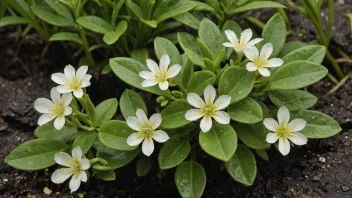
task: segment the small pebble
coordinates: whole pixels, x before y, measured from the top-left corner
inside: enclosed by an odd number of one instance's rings
[[[327,160],[323,157],[319,157],[319,161],[324,162]]]
[[[320,180],[322,178],[323,174],[321,173],[320,173],[312,178],[314,179],[312,180],[316,181]]]
[[[44,194],[49,195],[53,194],[52,193],[52,190],[47,187],[46,186],[43,190]]]
[[[344,192],[349,191],[351,189],[347,186],[343,186],[341,187]]]
[[[84,195],[82,193],[78,193],[78,197],[80,198],[84,198]]]

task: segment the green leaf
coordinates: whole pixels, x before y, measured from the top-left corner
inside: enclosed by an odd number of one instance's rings
[[[116,180],[116,175],[114,171],[115,170],[107,170],[103,171],[95,170],[94,173],[95,173],[95,177],[96,177],[105,181],[112,181]]]
[[[46,6],[42,6],[36,5],[37,6],[32,6],[32,10],[35,14],[38,17],[44,21],[52,25],[59,26],[74,27],[74,22],[65,18],[65,17],[55,14],[52,9]]]
[[[227,14],[232,15],[232,14],[244,12],[256,9],[267,8],[284,8],[286,7],[281,4],[276,2],[270,1],[254,1],[239,7],[237,7],[234,9],[228,10]]]
[[[130,54],[131,58],[132,58],[138,61],[143,64],[145,64],[147,59],[149,58],[148,49],[144,48],[142,49],[136,49],[132,50]]]
[[[341,131],[342,130],[338,123],[332,118],[329,116],[325,114],[319,112],[308,110],[302,110],[298,111],[294,111],[290,112],[291,116],[291,120],[298,118],[304,119],[307,123],[306,127],[302,130],[300,132],[308,138],[327,138],[335,135]]]
[[[160,37],[156,37],[154,41],[154,47],[157,58],[160,60],[163,55],[167,54],[170,58],[170,64],[169,66],[176,64],[180,64],[181,63],[181,59],[180,54],[176,47],[170,40]]]
[[[199,143],[202,149],[208,154],[218,159],[223,161],[227,161],[231,159],[236,150],[237,144],[237,136],[235,131],[231,126],[227,124],[227,125],[220,124],[213,122],[213,125],[210,131],[205,133],[200,131],[199,136]]]
[[[31,140],[22,144],[10,153],[5,160],[5,163],[17,169],[24,170],[38,170],[46,168],[51,166],[55,164],[54,157],[55,153],[62,152],[68,149],[68,147],[64,142],[60,140],[48,139],[38,139],[34,140]]]
[[[176,16],[172,18],[179,22],[194,29],[198,30],[198,28],[200,24],[200,22],[195,16],[188,12],[181,14]]]
[[[31,20],[26,18],[15,16],[5,16],[7,17],[2,17],[0,20],[0,27],[3,27],[9,25],[15,25],[24,24],[28,24],[32,22]]]
[[[283,58],[284,64],[288,64],[288,63],[299,60],[303,60],[316,63],[319,64],[321,64],[325,56],[325,51],[326,51],[324,46],[316,45],[308,45],[310,46],[302,47],[293,51],[288,54]]]
[[[282,58],[283,57],[290,53],[291,52],[295,50],[303,47],[308,46],[308,44],[300,41],[291,41],[293,42],[288,42],[284,44],[280,53],[278,57]]]
[[[286,36],[286,26],[284,21],[280,14],[276,14],[267,22],[263,30],[262,37],[265,39],[257,45],[262,46],[267,43],[272,43],[273,47],[273,51],[270,57],[277,57],[277,56],[280,52],[285,42]],[[259,2],[257,3],[261,3],[263,2]]]
[[[88,94],[84,94],[82,98],[77,98],[77,99],[80,103],[86,112],[88,116],[88,120],[89,118],[94,124],[96,121],[96,115],[95,108]]]
[[[226,39],[227,41],[226,33],[225,35],[225,30],[230,30],[234,31],[237,36],[239,36],[242,32],[242,28],[239,26],[240,25],[232,20],[227,20],[222,27],[221,31],[223,35],[225,41]],[[226,48],[225,57],[226,60],[230,58],[231,55],[234,50],[233,48]]]
[[[188,100],[178,99],[180,100],[176,100],[169,104],[166,108],[161,111],[162,121],[160,128],[167,129],[171,129],[181,127],[191,122],[185,119],[185,114],[191,107],[187,101]]]
[[[126,89],[121,96],[120,101],[120,108],[121,112],[125,119],[130,116],[136,116],[137,109],[139,108],[143,110],[146,114],[147,115],[148,114],[147,109],[143,100],[138,93],[128,89]]]
[[[201,22],[199,28],[199,37],[202,42],[209,48],[214,58],[215,57],[216,57],[223,47],[223,45],[222,45],[224,41],[222,34],[218,28],[216,24],[213,23],[213,22],[206,18],[204,18]]]
[[[115,114],[117,110],[118,104],[118,102],[116,98],[111,98],[113,99],[108,99],[104,101],[97,105],[96,109],[95,107],[96,115],[96,124],[97,126],[101,126],[104,122],[111,120]]]
[[[214,58],[214,57],[211,51],[205,43],[203,42],[198,38],[197,39],[197,43],[202,54],[202,55],[204,58],[208,58],[209,60],[213,60]],[[198,65],[201,66],[203,65]],[[197,61],[199,61],[198,59]]]
[[[121,57],[119,58],[113,58],[109,61],[111,68],[115,74],[117,76],[123,81],[128,84],[141,90],[142,90],[158,95],[163,95],[164,92],[160,90],[159,86],[147,87],[142,87],[141,84],[142,83],[144,79],[139,76],[139,72],[144,71],[149,71],[149,69],[143,64],[137,61],[130,58],[125,58]]]
[[[83,43],[80,37],[77,33],[65,32],[59,32],[55,34],[50,37],[49,41],[69,41],[77,43],[83,45]]]
[[[220,95],[227,95],[231,96],[231,104],[241,100],[245,98],[251,91],[253,87],[255,79],[255,73],[253,72],[249,72],[245,69],[240,67],[235,66],[231,66],[225,70],[220,79],[219,84],[218,90]]]
[[[238,102],[235,103],[229,106],[228,111],[229,115],[232,120],[237,121],[241,123],[245,123],[249,124],[256,123],[262,121],[263,117],[263,113],[261,108],[260,106],[254,99],[247,97]]]
[[[82,16],[77,19],[76,22],[83,27],[94,32],[102,34],[105,34],[110,31],[113,31],[113,29],[110,25],[109,23],[108,23],[103,19],[99,17],[95,16]]]
[[[45,1],[49,6],[52,9],[58,14],[62,16],[68,20],[70,20],[73,24],[74,20],[72,16],[71,11],[67,6],[60,2],[56,2],[51,0],[45,0]]]
[[[187,91],[188,93],[192,92],[197,94],[199,95],[203,95],[204,91],[204,90],[208,85],[212,85],[215,82],[216,78],[215,74],[211,72],[207,71],[198,71],[200,72],[195,72],[193,76],[191,78],[189,82],[187,87]]]
[[[129,8],[137,17],[140,21],[149,26],[153,28],[156,28],[158,24],[155,20],[145,20],[143,17],[143,12],[144,12],[141,7],[140,7],[136,4],[132,1],[134,0],[126,0],[126,4],[127,8]]]
[[[316,97],[308,92],[299,90],[275,90],[277,91],[272,91],[268,93],[268,95],[271,101],[279,108],[283,106],[287,107],[290,110],[302,110],[310,108],[310,107],[314,106],[317,101],[317,97]]]
[[[136,170],[137,174],[139,177],[147,175],[150,171],[152,167],[152,162],[150,158],[143,155],[143,156],[140,157],[137,162],[136,166]]]
[[[168,134],[170,138],[176,138],[181,137],[189,133],[190,133],[196,129],[196,124],[192,122],[190,122],[190,123],[182,127],[173,129],[169,129],[167,130],[167,134]]]
[[[204,62],[203,60],[204,58],[201,52],[197,43],[197,40],[190,34],[183,32],[178,32],[177,35],[178,41],[181,47],[186,54],[188,59],[194,64],[202,67],[206,67],[204,66]]]
[[[177,167],[175,174],[175,180],[176,186],[182,198],[199,198],[202,196],[206,183],[206,177],[204,168],[199,164],[193,161],[186,161],[188,162],[184,162]]]
[[[163,10],[163,14],[157,17],[156,22],[159,23],[165,20],[176,16],[187,12],[196,6],[192,1],[178,1],[177,3],[170,6],[167,6],[165,10]]]
[[[179,85],[181,89],[186,89],[187,86],[191,77],[192,77],[194,70],[194,66],[192,62],[186,57],[186,54],[182,54],[181,56],[182,64],[182,68],[179,74],[174,78],[175,82]]]
[[[267,150],[255,150],[256,154],[262,159],[266,161],[269,161],[269,157],[266,151]]]
[[[78,135],[76,127],[70,127],[64,126],[62,129],[58,130],[54,128],[53,122],[49,122],[49,123],[39,126],[35,129],[34,134],[38,139],[45,139],[43,138],[52,139],[61,140],[65,142],[72,141]]]
[[[108,163],[109,165],[112,169],[116,169],[126,165],[132,161],[138,154],[140,150],[138,149],[136,149],[132,151],[121,151],[113,150],[109,153],[106,153],[98,151],[97,153],[97,157],[105,159]]]
[[[73,149],[77,147],[78,146],[80,146],[81,149],[83,154],[86,154],[92,146],[97,137],[97,133],[93,132],[80,132],[80,133],[76,138],[73,143],[72,146]]]
[[[240,140],[246,145],[251,148],[256,149],[266,149],[270,148],[270,144],[266,142],[266,137],[267,133],[266,129],[262,123],[259,123],[255,124],[238,124],[234,125],[234,128]]]
[[[315,63],[304,61],[295,61],[284,65],[278,68],[278,69],[272,76],[270,80],[270,90],[282,89],[286,90],[287,89],[297,89],[305,87],[319,81],[320,80],[325,77],[328,72],[328,70],[324,67]]]
[[[235,154],[230,160],[230,161],[224,163],[225,167],[227,171],[234,180],[247,186],[251,186],[253,183],[255,179],[257,172],[257,170],[255,158],[251,150],[247,147],[243,145],[238,145],[238,147]]]
[[[123,151],[127,151],[134,150],[139,146],[130,146],[127,144],[127,140],[128,136],[132,134],[135,131],[129,127],[126,122],[117,120],[112,120],[104,123],[100,128],[98,136],[100,141],[106,146],[115,149]]]
[[[127,21],[123,20],[117,26],[115,31],[112,31],[106,32],[103,38],[104,42],[109,45],[111,45],[115,43],[126,30],[128,25]]]
[[[159,153],[158,157],[158,161],[160,169],[169,169],[177,166],[185,160],[189,154],[190,150],[190,145],[188,141],[184,140],[170,139],[164,144]]]

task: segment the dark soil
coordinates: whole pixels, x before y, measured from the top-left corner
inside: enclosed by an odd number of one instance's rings
[[[17,43],[17,35],[12,30],[0,29],[0,88],[0,197],[55,197],[77,197],[80,192],[87,197],[178,197],[178,193],[174,185],[173,178],[174,170],[159,172],[155,163],[151,174],[145,177],[137,178],[135,171],[135,162],[116,171],[117,181],[107,182],[91,178],[87,183],[83,184],[77,193],[71,194],[66,183],[61,185],[54,185],[50,179],[51,174],[56,167],[44,171],[28,172],[16,170],[3,163],[6,156],[15,148],[22,143],[35,138],[33,133],[39,115],[33,109],[33,101],[39,97],[48,97],[51,88],[55,85],[50,79],[50,74],[59,71],[72,60],[67,52],[55,43],[50,45],[42,61],[40,55],[46,44],[35,34],[30,34]],[[202,160],[202,164],[206,167],[207,181],[204,197],[343,197],[352,197],[352,131],[352,113],[351,109],[352,95],[352,81],[348,81],[332,95],[325,95],[334,86],[326,79],[308,88],[310,92],[317,96],[320,100],[313,109],[326,113],[338,121],[343,129],[341,133],[331,138],[320,140],[309,140],[307,145],[294,148],[288,156],[284,157],[274,149],[269,150],[270,162],[257,159],[258,174],[253,187],[246,187],[233,181],[223,168],[215,159]],[[98,71],[93,68],[89,71],[95,76],[89,91],[95,103],[110,97],[119,97],[124,88],[112,74],[102,78],[98,75]],[[348,53],[352,54],[350,34],[347,30],[346,20],[341,16],[352,7],[348,0],[344,0],[345,5],[339,4],[341,10],[335,13],[342,19],[337,21],[333,39],[333,45],[341,47]],[[307,29],[303,37],[294,33],[295,38],[301,40],[309,40],[313,38],[314,32],[309,23],[302,23],[302,19],[297,15],[290,13],[290,17],[294,30]],[[52,195],[48,196],[43,193],[45,186],[52,190]],[[347,65],[344,70],[349,70],[351,65]],[[16,57],[16,52],[20,43],[20,46]]]

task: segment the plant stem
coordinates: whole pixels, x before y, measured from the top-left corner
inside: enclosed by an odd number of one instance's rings
[[[88,62],[91,66],[95,66],[95,64],[94,60],[90,51],[90,48],[88,43],[87,38],[82,27],[78,27],[78,31],[80,35],[82,40],[83,46]]]
[[[328,60],[329,60],[333,67],[335,71],[338,78],[341,79],[345,76],[344,75],[340,67],[333,56],[331,54],[328,49],[326,52],[326,56]]]

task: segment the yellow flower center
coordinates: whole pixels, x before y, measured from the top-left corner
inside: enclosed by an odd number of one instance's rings
[[[270,62],[268,60],[257,57],[255,58],[254,58],[253,62],[256,67],[260,69],[261,68],[263,68],[270,64]]]
[[[282,124],[276,128],[276,132],[278,137],[283,138],[291,137],[292,135],[292,130],[291,128],[286,126],[283,124]]]
[[[61,116],[64,116],[65,112],[65,108],[64,105],[59,102],[58,102],[54,104],[50,110],[51,114],[55,114],[54,115],[59,117]]]
[[[160,83],[167,81],[167,71],[163,70],[160,70],[159,74],[157,76],[157,81]]]
[[[73,170],[72,172],[76,173],[80,173],[80,172],[82,168],[82,164],[81,166],[80,160],[76,159],[71,160],[73,161],[67,161],[67,163]]]
[[[147,139],[149,139],[153,137],[155,133],[154,134],[154,129],[150,126],[148,125],[147,124],[141,132],[141,136]]]
[[[71,79],[71,81],[65,83],[67,87],[68,86],[71,90],[77,91],[79,90],[82,84],[81,80],[75,77]]]
[[[206,115],[207,116],[211,116],[215,114],[215,106],[212,104],[206,104],[205,106],[201,108],[201,113]]]

